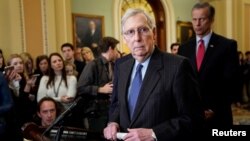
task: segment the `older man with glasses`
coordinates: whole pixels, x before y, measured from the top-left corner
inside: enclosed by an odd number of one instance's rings
[[[116,61],[115,68],[114,88],[113,89],[111,110],[108,124],[104,130],[104,137],[109,140],[123,139],[127,141],[142,140],[146,140],[151,141],[156,140],[160,141],[185,139],[193,137],[202,121],[202,113],[197,82],[195,78],[193,70],[187,59],[176,55],[171,55],[168,53],[161,52],[156,45],[156,28],[154,20],[146,13],[140,9],[129,9],[124,15],[122,19],[122,33],[125,41],[131,52],[132,53]],[[123,132],[123,134],[117,133],[119,132]]]

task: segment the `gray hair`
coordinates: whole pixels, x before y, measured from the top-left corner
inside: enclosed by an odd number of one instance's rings
[[[155,20],[147,13],[143,10],[141,9],[136,9],[130,8],[132,9],[128,9],[123,16],[121,22],[121,30],[123,34],[124,23],[125,24],[127,20],[127,19],[138,14],[142,14],[145,15],[146,19],[147,19],[147,23],[149,27],[150,28],[152,29],[156,27],[155,22]]]
[[[214,18],[215,12],[215,8],[207,2],[201,2],[197,3],[193,6],[192,11],[195,9],[209,8],[208,9],[208,16],[210,20],[213,20]]]

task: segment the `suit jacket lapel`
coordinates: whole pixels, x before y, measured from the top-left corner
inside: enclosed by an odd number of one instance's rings
[[[149,99],[149,96],[153,93],[151,93],[155,86],[158,82],[160,78],[160,76],[158,72],[161,67],[162,69],[162,64],[160,52],[156,47],[155,50],[148,65],[148,67],[144,78],[143,81],[141,88],[139,98],[138,96],[137,104],[135,108],[134,115],[130,125],[132,125],[136,120],[140,114],[140,113]]]
[[[196,59],[196,42],[195,38],[191,41],[190,47],[191,47],[190,52],[191,56],[190,54],[190,60],[194,67],[197,68]]]
[[[189,59],[191,63],[194,68],[197,68],[196,61],[196,39],[194,38],[192,38],[188,44],[188,45],[184,47],[184,53],[187,58],[189,58]]]
[[[125,110],[128,112],[124,113],[128,120],[129,119],[130,119],[129,111],[128,106],[128,101],[127,103],[128,99],[127,96],[129,84],[130,84],[131,72],[135,61],[132,57],[129,59],[125,62],[124,61],[124,65],[122,65],[121,70],[122,75],[118,75],[121,77],[119,79],[121,80],[120,84],[120,90],[121,88],[119,95],[121,95],[121,97],[122,103],[126,103],[127,106],[124,107],[128,108]]]

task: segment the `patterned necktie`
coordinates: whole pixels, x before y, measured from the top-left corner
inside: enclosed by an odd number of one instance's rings
[[[201,39],[199,42],[199,44],[196,58],[197,68],[198,72],[200,69],[200,68],[202,61],[204,57],[205,51],[204,41]]]
[[[132,120],[134,110],[136,105],[137,99],[139,95],[142,82],[142,77],[141,70],[143,66],[144,65],[138,64],[136,68],[136,73],[132,82],[130,93],[129,100],[129,105],[130,117]]]

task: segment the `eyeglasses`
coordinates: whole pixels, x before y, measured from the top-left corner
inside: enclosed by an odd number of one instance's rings
[[[147,27],[141,27],[137,29],[131,29],[127,31],[126,30],[123,34],[127,37],[132,38],[135,34],[137,30],[138,34],[146,36],[149,35],[150,31],[149,33],[150,29]]]

